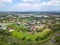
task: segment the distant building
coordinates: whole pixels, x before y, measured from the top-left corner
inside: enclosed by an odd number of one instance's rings
[[[17,22],[18,27],[20,24],[20,22]]]
[[[10,29],[9,32],[11,32],[15,29]]]
[[[7,30],[7,27],[5,26],[1,26],[0,24],[0,30]]]

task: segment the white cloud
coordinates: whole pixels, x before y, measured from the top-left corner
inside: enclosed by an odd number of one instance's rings
[[[27,3],[32,2],[38,3],[37,2],[40,1],[40,4],[39,2],[38,4],[50,6],[59,6],[60,4],[60,0],[49,0],[48,2],[44,2],[42,1],[41,3],[41,0],[22,0],[22,2],[27,2],[25,3],[29,2]]]
[[[21,10],[22,12],[23,10],[25,11],[28,10],[29,11],[30,10],[36,11],[36,10],[38,11],[38,10],[41,11],[41,10],[56,10],[56,9],[60,9],[60,0],[50,0],[48,2],[45,2],[45,1],[43,2],[43,1],[39,3],[36,3],[37,2],[37,0],[22,0],[22,2],[21,3],[17,3],[17,4],[12,4],[13,5],[7,8],[6,8],[7,11],[9,9],[9,10]],[[6,3],[9,2],[10,3],[12,2],[12,0],[0,0],[0,1],[2,1],[0,2],[1,3],[1,2],[6,2]],[[29,3],[29,2],[32,2],[32,3]],[[40,0],[41,1],[41,0]],[[28,3],[27,2],[28,2]],[[35,3],[34,3],[35,2]],[[52,7],[51,7],[52,6]]]
[[[2,7],[4,5],[3,2],[0,2],[0,7]]]
[[[41,8],[41,4],[32,4],[24,3],[20,3],[16,5],[18,6],[17,7],[23,8],[27,8],[25,9],[30,8],[32,9]]]
[[[38,3],[42,0],[21,0],[22,2],[27,3]]]
[[[1,2],[0,2],[1,5],[3,3]]]
[[[21,3],[17,4],[11,5],[13,6],[8,9],[14,10],[25,11],[29,10],[28,11],[34,10],[32,11],[41,9],[41,6],[38,6],[41,4],[32,4],[24,3]]]
[[[55,9],[57,9],[57,5],[59,7],[60,4],[59,3],[60,3],[60,0],[51,0],[47,2],[41,2],[41,3],[18,3],[18,4],[16,4],[14,6],[12,6],[12,9],[14,9],[15,8],[16,10],[47,10],[47,9],[50,10],[50,9],[54,9],[54,8],[48,8],[52,6],[55,7]],[[35,0],[21,0],[25,2],[29,2],[30,1],[30,2],[34,2]],[[13,8],[13,7],[15,7]]]
[[[22,2],[35,2],[37,0],[22,0]]]
[[[60,4],[60,0],[51,0],[46,3],[53,6],[59,6]]]
[[[0,7],[4,6],[5,3],[12,3],[14,1],[10,0],[0,0]]]
[[[22,3],[18,4],[17,3],[18,7],[19,7],[24,10],[24,9],[29,10],[55,10],[60,9],[60,0],[50,0],[47,2],[35,3],[34,4],[24,3],[20,4]],[[32,1],[32,2],[37,0],[25,0],[25,2]]]
[[[24,2],[32,2],[36,0],[34,0],[21,0]]]
[[[0,0],[0,2],[2,2],[11,3],[13,1],[11,0]]]

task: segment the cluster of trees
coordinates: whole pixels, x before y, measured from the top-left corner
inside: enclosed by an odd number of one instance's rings
[[[0,35],[11,35],[11,33],[9,31],[5,30],[0,30]]]
[[[36,40],[39,41],[37,40],[42,40],[46,39],[53,33],[52,30],[48,29],[46,29],[39,35],[41,36],[37,36]]]
[[[43,27],[37,27],[36,30],[37,32],[41,32],[48,27],[44,26],[41,26]]]
[[[47,26],[55,32],[60,30],[60,24],[50,24]]]
[[[9,32],[6,30],[0,30],[0,45],[20,45],[20,43],[16,42],[17,40],[18,42],[18,40],[12,37],[10,32]],[[15,34],[16,34],[16,33],[15,32]],[[11,42],[11,40],[12,40],[12,41]],[[16,41],[14,41],[14,40],[15,40]],[[21,44],[21,45],[22,45],[23,44]]]
[[[23,26],[17,26],[16,25],[15,30],[20,31],[26,32],[28,29],[29,31],[29,29]]]
[[[55,39],[56,41],[54,42],[60,44],[60,36],[56,36]]]
[[[7,28],[14,29],[18,31],[25,31],[25,32],[30,29],[27,28],[23,25],[18,25],[15,23],[13,24],[11,24],[7,25]]]
[[[8,31],[4,30],[0,30],[0,45],[8,45],[7,40],[8,35],[10,35],[10,33]]]

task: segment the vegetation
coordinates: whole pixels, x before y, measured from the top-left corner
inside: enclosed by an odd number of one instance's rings
[[[52,29],[54,32],[59,31],[60,31],[60,23],[58,24],[50,24],[48,25],[50,29]]]
[[[16,18],[6,18],[6,19],[2,19],[2,20],[0,20],[1,22],[3,22],[2,24],[3,25],[3,24],[6,24],[3,26],[0,25],[0,27],[4,27],[5,25],[7,28],[6,30],[0,30],[0,45],[27,45],[29,44],[32,45],[33,43],[35,44],[35,43],[39,43],[39,44],[44,42],[48,42],[48,40],[50,40],[50,39],[52,40],[51,38],[55,37],[54,40],[56,40],[55,43],[57,43],[60,44],[60,37],[59,36],[56,36],[52,34],[55,34],[56,32],[60,31],[60,22],[58,21],[59,23],[56,23],[57,21],[56,21],[56,17],[49,17],[49,18],[44,18],[43,16],[42,18],[33,17],[32,15],[31,17],[28,18],[27,16],[26,18],[18,18],[19,16],[16,16]],[[11,22],[11,21],[14,21],[14,22]],[[51,45],[54,45],[54,44],[51,44]],[[52,35],[54,36],[52,37]],[[5,23],[4,20],[5,20]],[[15,20],[15,21],[14,21]],[[12,30],[12,31],[11,31]],[[11,31],[11,32],[10,31]],[[50,42],[50,41],[49,41]],[[21,42],[21,43],[20,43]],[[23,44],[24,43],[24,44]]]
[[[16,31],[16,30],[12,32],[12,36],[18,38],[16,39],[25,40],[32,41],[33,42],[39,40],[37,41],[42,40],[43,40],[47,38],[53,33],[52,30],[48,29],[45,29],[44,31],[40,33],[36,33],[32,34],[25,32],[20,32]]]

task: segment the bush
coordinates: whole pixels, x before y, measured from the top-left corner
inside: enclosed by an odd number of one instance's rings
[[[37,30],[37,32],[42,32],[42,30]]]
[[[26,38],[27,37],[22,37],[22,40],[25,40]]]
[[[60,43],[60,36],[56,36],[55,39],[57,43]]]
[[[18,43],[14,42],[9,45],[21,45]]]
[[[26,40],[28,41],[32,41],[30,37],[29,39]]]
[[[43,40],[42,37],[38,36],[37,36],[35,40],[38,41]]]

